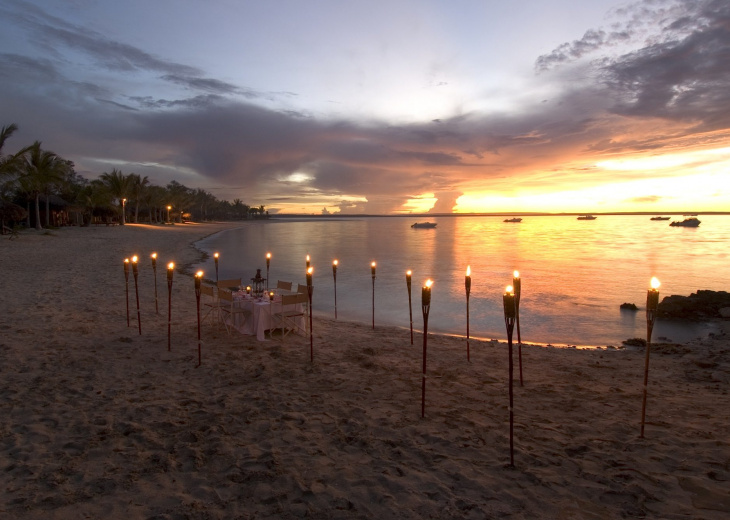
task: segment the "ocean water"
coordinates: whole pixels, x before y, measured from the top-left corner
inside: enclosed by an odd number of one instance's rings
[[[313,308],[316,315],[335,316],[335,288],[338,319],[368,323],[378,325],[410,326],[409,306],[405,272],[412,269],[412,306],[414,330],[422,330],[421,287],[427,278],[433,279],[429,332],[466,335],[465,273],[470,265],[472,282],[469,304],[470,336],[477,338],[506,338],[501,297],[506,286],[512,283],[513,270],[521,272],[520,330],[523,342],[586,346],[619,345],[625,338],[646,337],[645,302],[651,276],[661,281],[660,297],[676,294],[687,295],[700,289],[730,290],[730,216],[699,216],[702,223],[698,228],[670,227],[668,221],[651,221],[649,216],[600,216],[594,221],[578,221],[575,216],[526,216],[521,223],[505,223],[503,217],[432,217],[436,229],[412,229],[413,217],[378,217],[311,219],[277,219],[242,223],[241,227],[214,234],[195,245],[212,256],[199,266],[207,279],[215,279],[213,252],[219,252],[219,279],[240,277],[247,283],[259,268],[266,277],[266,253],[272,254],[268,279],[274,288],[278,279],[304,284],[307,254],[313,267]],[[657,320],[652,338],[684,341],[716,331],[712,324],[678,324]],[[641,309],[638,313],[618,309],[623,302],[634,303]],[[334,258],[339,261],[335,286],[332,267]],[[373,286],[370,264],[376,261],[376,278]]]

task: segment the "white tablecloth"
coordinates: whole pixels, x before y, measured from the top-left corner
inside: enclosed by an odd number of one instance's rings
[[[283,309],[280,296],[276,297],[272,303],[267,297],[260,301],[253,298],[240,297],[236,296],[234,302],[235,306],[252,311],[251,315],[244,318],[242,315],[236,315],[233,326],[241,333],[248,335],[255,335],[259,341],[265,340],[265,331],[272,329],[273,316],[283,310],[293,310],[302,311],[304,307],[300,304],[294,305],[288,305]],[[296,318],[300,321],[299,325],[304,329],[304,317]]]

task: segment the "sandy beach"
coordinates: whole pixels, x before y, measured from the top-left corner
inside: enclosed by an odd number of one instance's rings
[[[505,342],[471,341],[471,363],[467,363],[464,339],[429,335],[426,416],[421,418],[422,334],[411,345],[408,330],[362,325],[314,317],[314,364],[309,360],[309,338],[293,335],[263,341],[207,324],[203,327],[203,364],[198,369],[194,285],[191,275],[176,271],[172,299],[172,349],[167,351],[167,291],[164,266],[170,261],[185,267],[201,257],[192,242],[233,224],[190,224],[186,225],[67,228],[0,239],[0,265],[3,274],[0,313],[0,517],[24,519],[108,518],[177,519],[331,518],[690,519],[730,519],[730,337],[726,320],[723,334],[681,345],[658,345],[652,348],[645,438],[639,437],[644,361],[644,349],[563,349],[530,345],[523,348],[524,386],[515,385],[514,467],[509,467],[508,356]],[[132,325],[127,327],[122,259],[140,255],[139,289],[142,331],[139,335],[131,274]],[[159,315],[155,313],[153,275],[149,257],[158,252]]]

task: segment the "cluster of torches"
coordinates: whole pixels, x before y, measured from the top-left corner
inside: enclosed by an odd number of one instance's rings
[[[519,315],[521,292],[521,279],[518,271],[514,271],[512,285],[506,286],[503,296],[504,318],[508,342],[510,445],[510,465],[514,467],[514,452],[513,431],[514,427],[513,362],[513,333],[516,324],[518,337],[518,357],[520,386],[523,386],[522,354]],[[642,402],[640,438],[644,436],[651,338],[659,301],[659,279],[652,277],[648,291],[646,308],[647,336]],[[425,405],[428,323],[431,301],[431,288],[434,282],[429,278],[423,285],[421,293],[421,302],[423,321],[422,401],[421,416],[425,418]],[[138,285],[138,257],[124,258],[124,269],[127,305],[127,326],[130,327],[129,290],[130,263],[134,279],[139,334],[142,335]],[[313,269],[310,256],[306,254],[306,280],[309,302],[310,361],[314,360],[312,321]],[[200,303],[201,283],[204,272],[199,270],[194,276],[195,290],[197,306],[198,336],[198,366],[202,364],[201,349]],[[466,306],[466,336],[467,362],[470,362],[469,302],[471,287],[471,268],[467,266],[465,278]],[[171,303],[174,265],[171,261],[167,266],[168,306],[168,351],[171,350]],[[412,281],[412,270],[406,270],[406,282],[408,293],[410,329],[410,343],[413,344]],[[375,295],[376,261],[370,263],[372,283],[372,327],[375,328]],[[152,253],[151,258],[154,276],[155,296],[155,310],[159,315],[157,285],[157,253]],[[336,285],[339,262],[336,258],[332,264],[334,287],[334,303],[335,319],[337,319],[337,292]],[[271,253],[266,253],[267,290],[270,301],[274,301],[274,291],[268,291],[268,283]],[[216,278],[218,282],[218,264],[220,255],[216,252],[214,256]],[[247,294],[252,293],[250,284],[246,289]]]

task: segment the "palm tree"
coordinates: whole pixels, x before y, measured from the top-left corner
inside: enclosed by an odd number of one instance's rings
[[[13,169],[15,164],[14,156],[5,156],[2,154],[2,150],[6,141],[12,134],[16,132],[18,128],[14,123],[7,126],[3,126],[0,132],[0,177],[1,177],[7,174],[13,173]]]
[[[61,181],[68,167],[68,163],[51,151],[42,150],[41,142],[37,141],[32,145],[27,147],[16,154],[17,160],[21,161],[19,183],[21,187],[30,197],[35,199],[35,228],[39,230],[43,229],[40,220],[40,195],[44,193],[48,194],[52,185]]]
[[[126,222],[125,215],[125,210],[126,202],[131,190],[131,177],[125,175],[120,171],[114,168],[111,173],[103,173],[98,177],[106,186],[113,198],[117,200],[121,209],[122,216],[120,224],[124,226]]]
[[[134,173],[129,174],[131,191],[131,195],[134,200],[135,205],[134,218],[134,223],[139,223],[138,219],[140,203],[149,184],[149,180],[147,176],[142,177]]]

